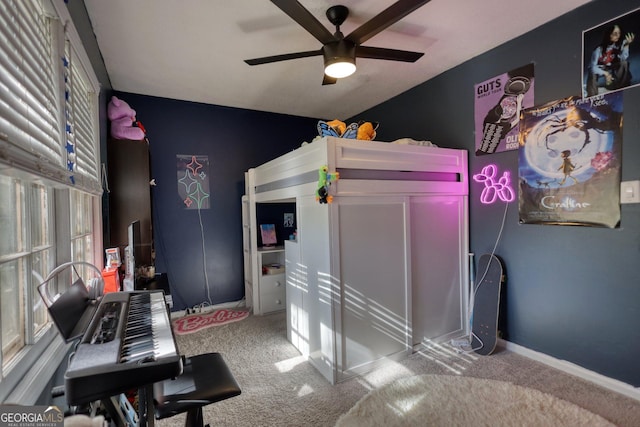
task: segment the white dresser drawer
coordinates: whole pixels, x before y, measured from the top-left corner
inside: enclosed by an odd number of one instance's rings
[[[285,309],[286,305],[285,296],[286,298],[285,279],[285,274],[276,274],[274,275],[265,275],[260,278],[260,300],[261,312],[264,313]]]
[[[262,313],[267,313],[280,310],[284,310],[286,308],[285,293],[281,295],[270,293],[261,298],[261,305]]]
[[[264,293],[276,291],[282,291],[284,296],[285,284],[285,274],[275,274],[273,275],[263,275],[260,280],[260,291],[261,295]]]

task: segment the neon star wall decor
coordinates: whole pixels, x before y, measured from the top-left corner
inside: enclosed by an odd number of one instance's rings
[[[177,155],[177,171],[178,193],[186,209],[210,209],[209,169],[209,163],[208,156],[196,155]]]

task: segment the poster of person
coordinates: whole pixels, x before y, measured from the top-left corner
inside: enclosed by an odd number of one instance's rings
[[[620,192],[623,107],[623,92],[615,92],[590,98],[571,97],[554,101],[522,111],[520,125],[519,172],[519,223],[598,226],[613,228],[618,225],[620,218]]]
[[[529,64],[475,85],[475,117],[476,155],[484,155],[493,153],[518,149],[518,127],[520,109],[534,106],[534,64]]]
[[[583,32],[583,64],[582,77],[583,97],[588,97],[620,90],[640,84],[640,41],[635,38],[640,35],[640,8],[584,31]]]

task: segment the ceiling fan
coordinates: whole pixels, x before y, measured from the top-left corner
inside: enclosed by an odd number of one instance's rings
[[[346,36],[340,31],[340,25],[348,18],[349,11],[347,7],[340,5],[332,6],[326,11],[326,15],[329,20],[336,28],[334,35],[296,0],[271,0],[274,4],[322,43],[323,47],[317,50],[299,52],[245,60],[248,65],[257,65],[321,55],[324,57],[325,73],[322,85],[335,84],[338,78],[346,77],[355,72],[355,61],[357,57],[364,58],[408,62],[416,62],[424,53],[375,47],[361,46],[366,41],[430,1],[431,0],[399,0]]]

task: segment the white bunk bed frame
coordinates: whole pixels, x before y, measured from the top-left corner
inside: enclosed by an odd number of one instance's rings
[[[467,168],[467,152],[463,150],[400,144],[329,137],[325,137],[310,144],[305,145],[248,171],[247,193],[255,203],[268,202],[294,198],[307,189],[299,186],[305,184],[312,190],[309,194],[314,194],[318,178],[318,168],[323,165],[328,165],[330,171],[339,171],[342,177],[331,186],[333,195],[362,194],[360,188],[364,181],[376,179],[375,175],[360,174],[357,179],[348,174],[349,171],[375,171],[380,181],[376,191],[382,194],[405,193],[440,193],[468,195]],[[458,175],[457,181],[444,182],[439,179],[438,174]],[[406,173],[404,178],[400,175],[384,174],[382,171]]]
[[[468,332],[468,189],[467,152],[463,150],[324,137],[247,171],[245,203],[248,214],[249,237],[245,239],[245,246],[250,246],[250,258],[245,253],[245,272],[247,304],[254,306],[254,313],[261,314],[257,285],[261,267],[257,266],[256,203],[295,202],[302,263],[308,271],[304,291],[312,295],[316,286],[322,288],[319,271],[327,269],[332,282],[328,286],[329,299],[317,294],[305,309],[306,343],[298,347],[332,384],[365,372],[387,359],[396,360],[433,341],[442,341]],[[359,291],[365,296],[370,291],[373,299],[397,301],[393,330],[385,335],[394,335],[389,343],[376,348],[380,338],[375,331],[364,330],[360,320],[354,321],[346,306],[345,279],[350,287],[360,279],[343,277],[341,271],[348,257],[339,251],[348,243],[360,238],[338,225],[343,221],[340,210],[356,209],[366,218],[372,210],[389,206],[390,212],[399,212],[392,220],[407,237],[399,246],[398,272],[401,284],[397,289],[386,290],[384,285],[371,285],[377,278],[368,278]],[[447,223],[452,215],[456,222],[450,244],[445,244],[455,261],[445,276],[437,278],[438,282],[452,282],[438,285],[435,291],[422,283],[427,270],[433,248],[428,248],[430,238],[411,236],[412,232],[439,234],[438,220]],[[449,326],[438,332],[420,323],[433,324],[433,314],[423,314],[423,300],[450,299],[452,294],[456,300],[452,309],[442,314]],[[322,205],[315,200],[319,169],[327,164],[329,172],[339,172],[340,178],[329,186],[334,203]],[[329,337],[314,337],[314,323],[332,332]],[[365,337],[355,345],[354,335]],[[446,205],[442,212],[431,215],[432,210],[438,211]],[[387,228],[378,221],[376,229]],[[305,240],[311,233],[316,241]],[[316,222],[323,232],[317,235]],[[384,261],[371,259],[372,265]],[[449,237],[442,236],[439,245]],[[364,247],[357,250],[370,251]]]

